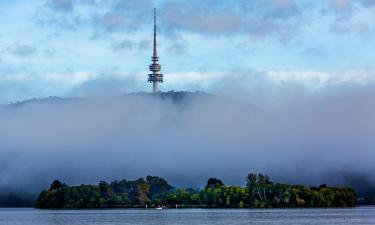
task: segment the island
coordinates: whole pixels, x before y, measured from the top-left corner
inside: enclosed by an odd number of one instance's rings
[[[247,184],[245,187],[225,185],[222,181],[216,178],[210,178],[204,188],[176,188],[171,186],[165,179],[154,176],[149,176],[130,181],[124,180],[109,183],[102,181],[97,185],[90,185],[70,186],[57,180],[53,182],[48,190],[42,191],[36,201],[35,208],[50,209],[73,209],[96,208],[152,208],[156,207],[177,208],[266,208],[311,207],[354,207],[356,204],[356,195],[354,190],[350,188],[327,187],[325,184],[318,187],[307,187],[300,185],[295,185],[270,182],[268,175],[250,173],[247,177]]]

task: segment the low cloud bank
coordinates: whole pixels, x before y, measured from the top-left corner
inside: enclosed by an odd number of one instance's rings
[[[291,182],[315,185],[322,183],[344,185],[351,185],[354,178],[368,182],[374,182],[375,144],[375,90],[372,85],[353,88],[337,89],[323,95],[309,92],[300,87],[285,85],[262,91],[258,88],[241,92],[230,96],[190,94],[181,99],[164,98],[143,94],[127,95],[120,97],[90,98],[82,99],[60,99],[54,98],[0,106],[0,187],[5,188],[37,191],[45,187],[54,179],[60,179],[70,184],[95,183],[100,180],[131,179],[149,174],[161,176],[178,186],[201,186],[208,177],[218,177],[228,184],[244,184],[244,178],[248,172],[261,172],[269,174],[272,179],[278,182]]]

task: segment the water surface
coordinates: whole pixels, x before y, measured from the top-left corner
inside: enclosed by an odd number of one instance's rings
[[[62,210],[58,211],[50,210],[22,209],[0,209],[0,224],[3,225],[162,225],[191,225],[195,224],[204,225],[232,225],[265,224],[325,224],[329,225],[348,224],[375,225],[375,207],[357,207],[359,208],[337,209],[240,209],[181,209],[177,210],[173,209],[161,210],[137,210],[133,209],[119,210]]]

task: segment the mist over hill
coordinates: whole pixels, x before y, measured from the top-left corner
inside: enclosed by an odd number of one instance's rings
[[[101,180],[133,179],[150,174],[164,177],[177,186],[192,186],[201,187],[208,177],[221,177],[225,183],[243,185],[243,175],[251,171],[268,173],[277,182],[288,182],[315,185],[323,183],[331,185],[356,186],[355,180],[366,181],[366,187],[373,185],[375,176],[373,171],[375,142],[373,138],[375,126],[375,108],[372,104],[365,108],[361,107],[364,99],[374,100],[374,95],[360,92],[350,95],[337,95],[330,98],[299,98],[271,107],[263,107],[251,100],[213,95],[199,92],[167,92],[156,96],[144,93],[132,94],[115,97],[91,98],[57,98],[37,99],[0,106],[0,188],[4,190],[37,192],[46,187],[55,179],[63,180],[72,185],[84,183],[96,183]]]

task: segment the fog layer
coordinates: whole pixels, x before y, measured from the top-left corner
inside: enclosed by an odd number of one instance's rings
[[[174,185],[181,186],[200,186],[210,177],[218,177],[228,184],[244,184],[247,172],[260,172],[269,174],[272,179],[279,182],[291,182],[316,185],[321,183],[336,184],[349,184],[348,178],[354,174],[369,178],[374,177],[375,151],[375,91],[370,86],[322,95],[308,93],[302,90],[292,91],[288,88],[274,92],[271,97],[277,99],[277,104],[271,104],[270,96],[255,92],[246,92],[238,97],[215,95],[204,96],[192,94],[179,101],[147,95],[128,95],[120,97],[73,99],[62,100],[50,99],[0,106],[0,188],[11,188],[37,190],[48,185],[54,179],[59,179],[71,184],[94,183],[100,180],[131,179],[151,174],[164,177]],[[280,100],[281,93],[285,97]],[[287,91],[292,95],[285,95]]]

